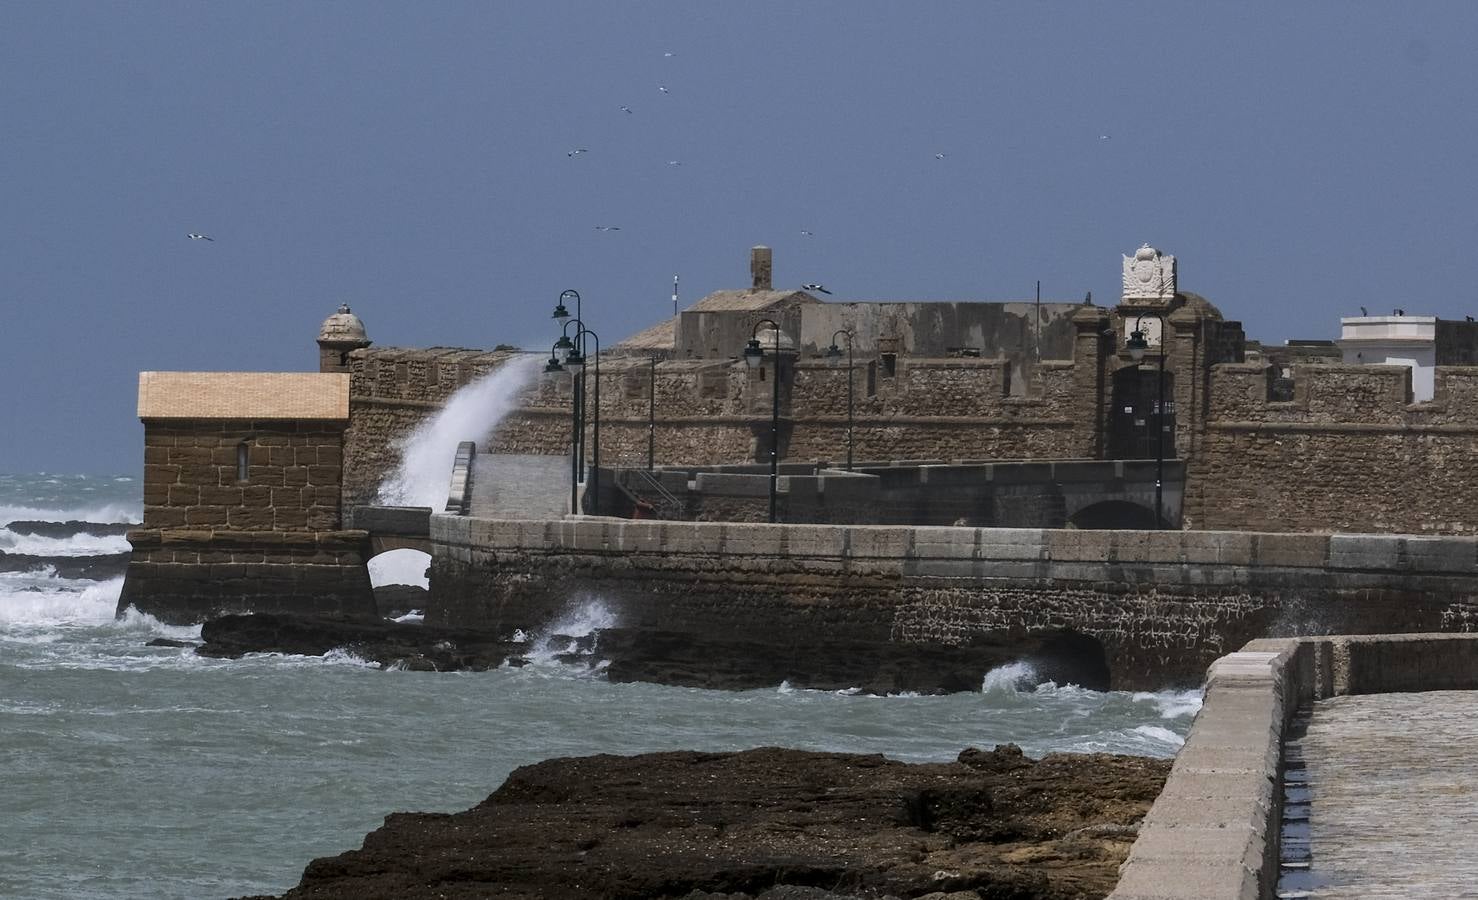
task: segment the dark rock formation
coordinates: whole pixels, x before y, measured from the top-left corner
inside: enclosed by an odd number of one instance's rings
[[[544,898],[758,898],[800,900],[921,896],[941,892],[959,899],[1053,900],[1103,897],[1112,889],[1139,822],[1163,785],[1170,761],[1107,755],[1052,755],[1035,762],[1010,745],[991,751],[966,750],[954,764],[909,765],[874,755],[831,754],[769,748],[724,754],[685,752],[557,759],[518,769],[482,804],[457,814],[393,814],[354,851],[312,861],[287,898]]]
[[[527,655],[540,649],[563,663],[593,666],[605,662],[608,679],[733,690],[773,687],[786,680],[795,687],[835,690],[854,688],[869,693],[943,693],[979,690],[987,670],[1022,659],[1033,662],[1036,677],[1100,690],[1108,688],[1108,671],[1096,642],[1073,633],[1057,631],[979,638],[967,645],[875,643],[841,640],[818,646],[802,645],[778,635],[770,642],[657,630],[614,628],[579,637],[555,635],[538,647],[490,632],[378,620],[261,613],[223,616],[204,625],[200,655],[233,658],[255,651],[315,655],[342,648],[381,665],[435,671],[478,670],[525,663]]]
[[[616,628],[599,632],[596,655],[611,662],[606,673],[611,681],[637,681],[725,689],[748,689],[772,686],[788,680],[793,686],[831,690],[856,688],[868,693],[943,693],[980,690],[983,676],[991,669],[1020,660],[1031,661],[1038,678],[1104,691],[1109,688],[1109,675],[1100,644],[1073,632],[1053,631],[982,636],[963,646],[928,643],[882,643],[840,639],[817,644],[779,633],[771,642],[725,636]]]
[[[391,618],[402,616],[414,610],[425,610],[429,604],[430,593],[426,588],[414,585],[392,584],[378,586],[373,589],[378,615],[382,617]]]
[[[230,615],[211,620],[202,627],[203,645],[196,650],[199,655],[233,659],[252,652],[270,652],[319,656],[336,649],[346,650],[370,662],[425,671],[482,670],[499,666],[511,655],[521,654],[526,645],[504,641],[494,634],[463,629],[430,627],[417,624],[339,617],[315,617],[266,613]]]
[[[29,520],[17,520],[4,525],[4,529],[16,534],[31,535],[52,538],[64,538],[82,534],[97,536],[122,536],[131,528],[138,527],[127,523],[99,523],[71,520],[64,522],[56,522]]]
[[[0,551],[0,571],[21,572],[40,570],[48,566],[53,568],[57,577],[71,579],[102,580],[122,576],[126,571],[130,558],[130,552],[89,556],[43,556]]]
[[[148,647],[179,648],[194,647],[199,647],[197,643],[166,638],[156,638],[149,641],[144,646]]]

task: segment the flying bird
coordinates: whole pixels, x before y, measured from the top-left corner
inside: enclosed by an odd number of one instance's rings
[[[205,240],[214,242],[214,239],[207,235],[196,233],[190,233],[186,236],[192,240]]]
[[[670,58],[674,56],[674,53],[671,51],[664,51],[664,58]]]
[[[673,167],[681,166],[682,165],[681,161],[675,160],[669,160],[667,163],[668,166]]]
[[[1107,141],[1111,139],[1111,136],[1107,134],[1099,134],[1099,141]]]
[[[669,89],[664,85],[659,85],[659,91],[664,94],[670,94]]]
[[[611,225],[596,225],[596,230],[605,232],[616,231],[620,231],[622,227]]]
[[[946,158],[946,154],[941,152],[933,155],[936,160],[942,160]]]
[[[576,148],[567,152],[567,156],[573,158],[581,154],[587,153],[590,151],[586,148]]]
[[[814,236],[814,232],[807,230],[801,230],[800,233],[803,236]]]
[[[620,110],[628,114],[632,114],[633,110],[629,106],[624,105],[620,106]]]
[[[828,295],[832,293],[823,285],[815,283],[807,283],[802,285],[803,290],[820,292]]]

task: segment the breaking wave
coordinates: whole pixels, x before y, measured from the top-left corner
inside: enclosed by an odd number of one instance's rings
[[[483,442],[514,407],[519,395],[535,378],[540,360],[535,354],[524,354],[513,358],[486,376],[459,389],[448,401],[442,410],[418,427],[399,444],[402,460],[397,470],[381,484],[378,496],[379,502],[392,505],[427,506],[438,509],[445,504],[457,445],[464,441]]]

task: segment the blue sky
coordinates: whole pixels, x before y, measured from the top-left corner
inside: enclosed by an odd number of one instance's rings
[[[1027,298],[1040,278],[1045,299],[1116,299],[1121,255],[1146,241],[1180,257],[1181,287],[1204,294],[1261,341],[1336,336],[1338,316],[1394,308],[1458,318],[1477,312],[1478,187],[1471,158],[1478,131],[1478,4],[866,3],[26,3],[0,3],[0,358],[7,372],[0,471],[134,472],[139,468],[142,430],[133,414],[139,369],[286,370],[314,368],[316,326],[340,301],[352,304],[378,345],[547,346],[555,335],[547,315],[561,289],[580,289],[590,324],[608,344],[670,313],[671,274],[680,272],[685,300],[746,283],[749,245],[774,246],[777,285],[825,282],[838,300]]]

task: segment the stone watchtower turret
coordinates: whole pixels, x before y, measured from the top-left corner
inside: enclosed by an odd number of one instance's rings
[[[336,312],[323,321],[317,340],[320,350],[320,373],[340,373],[349,371],[348,355],[352,350],[370,347],[372,342],[368,339],[364,324],[359,317],[353,314],[347,304],[341,304]]]

